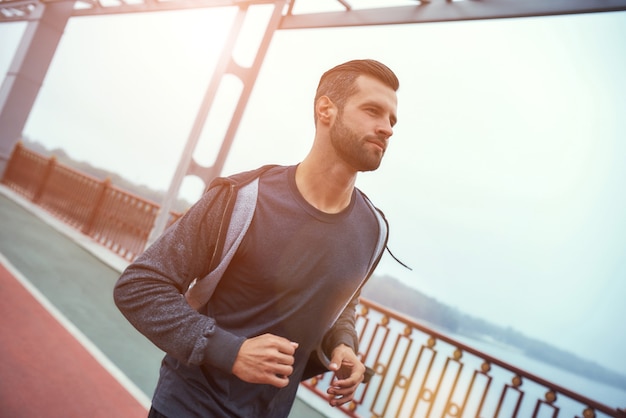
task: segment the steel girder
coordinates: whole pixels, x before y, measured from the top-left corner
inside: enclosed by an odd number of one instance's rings
[[[274,6],[273,12],[266,23],[260,44],[254,56],[251,66],[245,67],[238,64],[232,56],[232,52],[244,26],[248,5],[241,5],[230,31],[228,39],[222,51],[221,57],[206,92],[188,138],[171,183],[163,201],[153,229],[149,238],[148,244],[152,243],[165,229],[170,219],[170,210],[179,193],[180,188],[186,176],[196,176],[204,182],[205,188],[209,185],[212,179],[220,175],[231,147],[257,77],[273,36],[277,29],[281,20],[283,6],[287,5],[287,0],[275,0],[270,2],[265,2]],[[220,148],[213,164],[209,166],[203,166],[194,159],[193,155],[204,129],[210,111],[216,104],[217,93],[227,75],[233,75],[242,82],[242,89],[227,129],[220,141]]]
[[[377,25],[410,24],[432,22],[495,19],[572,14],[619,11],[626,10],[626,0],[469,0],[467,1],[441,1],[425,2],[412,6],[401,6],[371,9],[352,10],[341,12],[334,12],[294,15],[286,15],[279,29],[324,28]]]
[[[387,7],[367,8],[358,8],[360,0],[353,0],[349,3],[345,0],[336,0],[335,6],[332,10],[313,13],[292,13],[296,8],[307,0],[291,0],[278,29],[320,28],[433,22],[508,18],[619,11],[626,10],[626,0],[471,0],[451,1],[445,0],[423,1],[391,1]],[[149,12],[199,8],[236,6],[273,3],[269,0],[172,0],[166,1],[144,0],[78,0],[71,16],[86,16]],[[50,0],[0,0],[0,22],[31,20],[33,11]]]

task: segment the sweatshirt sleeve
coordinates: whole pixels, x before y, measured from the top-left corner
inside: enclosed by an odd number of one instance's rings
[[[118,308],[131,324],[158,347],[179,360],[191,365],[210,365],[230,374],[239,349],[245,338],[235,335],[220,328],[214,319],[198,312],[189,306],[183,295],[191,282],[196,278],[203,278],[208,272],[208,265],[216,245],[212,230],[215,222],[221,222],[220,198],[224,198],[225,188],[217,188],[209,190],[178,222],[173,225],[123,272],[114,288],[114,300]]]
[[[359,343],[358,337],[355,326],[356,322],[356,309],[359,299],[359,295],[356,295],[346,307],[331,329],[326,334],[323,341],[322,346],[325,355],[330,359],[334,349],[341,344],[345,344],[353,349],[355,353],[358,353]]]

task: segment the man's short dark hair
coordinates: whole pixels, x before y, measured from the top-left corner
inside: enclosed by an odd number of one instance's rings
[[[392,70],[385,65],[375,60],[369,59],[362,60],[352,60],[336,66],[325,72],[322,76],[318,85],[314,101],[314,105],[320,97],[326,96],[337,105],[339,109],[343,109],[347,99],[357,92],[356,79],[362,75],[368,76],[377,79],[395,91],[399,90],[399,80]]]

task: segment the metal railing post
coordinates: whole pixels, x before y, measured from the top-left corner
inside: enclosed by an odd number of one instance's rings
[[[98,218],[98,216],[108,189],[110,189],[111,185],[111,180],[108,176],[106,179],[102,181],[100,185],[100,189],[93,204],[91,208],[91,212],[85,224],[82,229],[82,232],[86,235],[91,235],[94,228],[95,223]]]
[[[44,172],[41,178],[41,181],[36,190],[34,194],[32,199],[33,203],[38,204],[42,197],[45,192],[48,183],[51,176],[54,171],[57,164],[57,160],[55,156],[52,156],[48,159],[48,163]]]

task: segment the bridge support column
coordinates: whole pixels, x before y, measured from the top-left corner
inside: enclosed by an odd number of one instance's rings
[[[274,33],[279,27],[282,18],[283,8],[288,4],[289,0],[281,0],[259,5],[251,6],[247,4],[240,5],[217,67],[210,82],[190,133],[184,150],[167,193],[161,205],[160,212],[156,219],[155,224],[147,244],[150,245],[166,228],[169,218],[169,213],[177,197],[184,178],[189,175],[194,175],[200,178],[207,187],[211,180],[220,174],[235,136],[237,129],[266,53]],[[223,82],[224,77],[229,74],[235,76],[242,82],[243,87],[226,132],[221,140],[220,148],[214,164],[208,167],[198,164],[192,157],[200,138],[210,110],[215,106],[214,102],[220,86]],[[265,7],[273,5],[273,11],[268,20],[263,37],[260,43],[252,64],[249,68],[237,64],[232,56],[235,45],[241,34],[249,7]]]
[[[36,10],[32,12],[31,19],[28,23],[14,57],[0,89],[0,177],[4,171],[14,145],[21,139],[24,128],[69,18],[74,8],[74,1],[63,1],[61,2],[43,2],[37,3]]]

